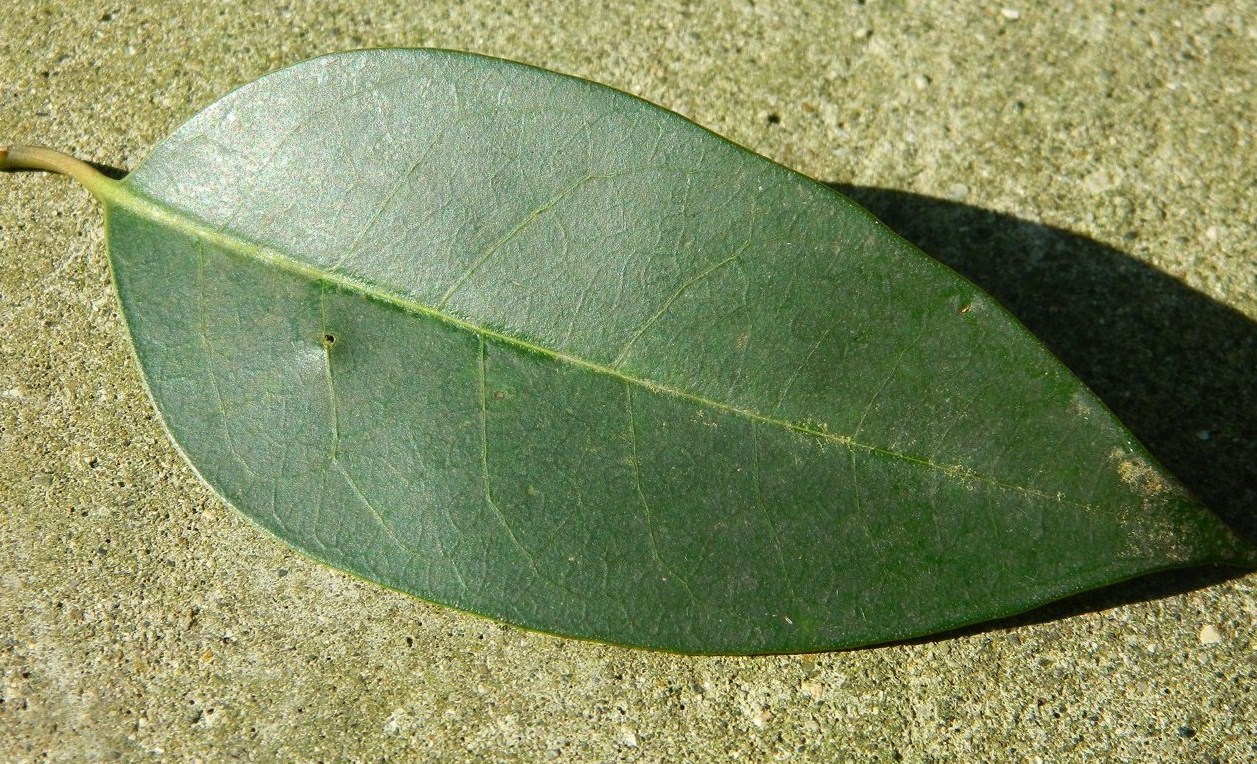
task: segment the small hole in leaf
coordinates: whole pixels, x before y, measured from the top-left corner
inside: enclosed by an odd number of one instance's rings
[[[323,334],[323,342],[325,346],[330,347],[334,345],[337,341],[336,335],[330,332],[328,332]]]

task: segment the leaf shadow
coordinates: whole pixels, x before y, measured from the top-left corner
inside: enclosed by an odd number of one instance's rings
[[[1257,324],[1243,314],[1112,247],[1079,234],[960,203],[891,189],[830,183],[830,187],[862,204],[899,234],[989,292],[1037,336],[1103,400],[1164,465],[1244,538],[1257,541]],[[1050,620],[1190,591],[1244,574],[1241,569],[1195,568],[1164,572],[1062,600],[1019,616],[937,636],[941,638]]]
[[[128,173],[129,171],[102,163],[88,161],[88,164],[107,177],[113,180],[122,180]]]
[[[1222,566],[1206,566],[1157,572],[1116,584],[1077,594],[1047,603],[1026,612],[905,640],[895,643],[905,645],[928,644],[947,641],[955,638],[1013,631],[1022,627],[1047,623],[1077,616],[1101,612],[1116,607],[1154,601],[1183,594],[1234,579],[1249,572],[1241,569]]]

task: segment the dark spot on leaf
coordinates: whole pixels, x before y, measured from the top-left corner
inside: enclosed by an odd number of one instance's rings
[[[326,332],[328,333],[324,333],[322,338],[325,346],[330,348],[337,342],[337,338],[335,334],[330,332]]]

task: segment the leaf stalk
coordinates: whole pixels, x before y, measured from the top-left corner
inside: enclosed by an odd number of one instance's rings
[[[0,171],[23,171],[30,170],[50,172],[64,175],[80,183],[99,199],[103,201],[112,194],[118,182],[105,176],[91,165],[65,153],[44,147],[23,145],[0,146]]]

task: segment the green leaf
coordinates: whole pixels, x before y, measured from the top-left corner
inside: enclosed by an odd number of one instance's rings
[[[104,202],[114,279],[144,377],[170,434],[203,480],[252,520],[311,557],[389,587],[536,630],[696,654],[824,650],[907,638],[1025,610],[1055,598],[1152,571],[1200,563],[1257,564],[1257,553],[1192,498],[1089,391],[984,292],[914,248],[846,198],[655,106],[599,85],[501,60],[439,50],[375,50],[322,57],[264,77],[211,105],[155,148],[140,168],[118,183],[52,151],[12,147],[0,166],[54,169],[80,177]]]

